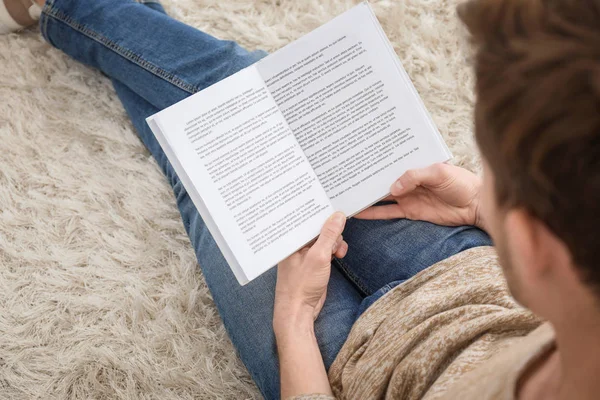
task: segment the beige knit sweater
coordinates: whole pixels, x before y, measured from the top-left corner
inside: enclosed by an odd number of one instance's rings
[[[376,398],[405,399],[511,399],[520,369],[540,351],[547,348],[553,334],[545,332],[523,339],[542,323],[531,313],[518,305],[510,295],[492,247],[481,247],[468,250],[436,264],[395,288],[372,305],[356,322],[348,338],[329,371],[329,379],[335,396],[340,399],[372,399]],[[307,394],[299,399],[325,399],[331,397]],[[480,377],[480,370],[485,370],[488,376]],[[509,354],[500,362],[494,359]],[[490,385],[499,389],[491,392]]]

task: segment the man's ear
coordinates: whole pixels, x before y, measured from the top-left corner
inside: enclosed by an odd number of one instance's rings
[[[561,273],[554,268],[570,265],[570,253],[564,242],[557,237],[544,223],[525,210],[517,208],[507,212],[504,222],[507,242],[512,257],[511,262],[522,282],[530,284],[551,274]]]
[[[504,229],[508,253],[511,257],[510,264],[512,267],[512,273],[515,274],[519,281],[525,284],[529,283],[531,279],[537,272],[540,268],[537,254],[538,245],[534,227],[532,225],[533,222],[530,215],[523,209],[516,208],[508,211],[504,220]]]

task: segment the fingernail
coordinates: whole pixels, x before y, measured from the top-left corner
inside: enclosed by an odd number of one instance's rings
[[[401,189],[402,191],[403,187],[402,183],[398,180],[397,182],[396,180],[394,187],[395,185],[396,190],[400,191]]]
[[[337,212],[332,215],[331,220],[337,227],[342,227],[345,221],[345,216],[344,214],[340,212]]]

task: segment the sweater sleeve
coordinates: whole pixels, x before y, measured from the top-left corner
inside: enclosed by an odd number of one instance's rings
[[[305,394],[285,399],[287,400],[336,400],[336,397],[334,397],[330,395],[313,393],[314,394]]]

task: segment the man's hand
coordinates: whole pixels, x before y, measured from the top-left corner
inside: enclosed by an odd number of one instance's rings
[[[435,164],[427,168],[410,170],[401,176],[391,187],[391,195],[384,200],[397,202],[393,204],[371,207],[358,214],[355,218],[370,219],[384,219],[405,218],[413,220],[421,220],[447,226],[474,225],[484,229],[484,224],[479,212],[479,197],[481,185],[481,179],[465,169],[447,164]]]
[[[324,303],[328,281],[329,281],[332,255],[341,258],[345,256],[348,246],[343,240],[341,235],[344,228],[346,219],[343,213],[336,212],[325,223],[317,240],[312,246],[303,248],[278,264],[274,317],[274,326],[276,333],[285,328],[300,322],[311,324],[318,315]]]
[[[318,315],[325,301],[327,286],[330,275],[332,254],[342,259],[345,255],[349,247],[343,240],[341,235],[347,218],[338,211],[326,221],[316,242],[312,245],[297,252],[278,265],[273,327],[276,337],[280,367],[281,397],[286,398],[313,393],[331,395],[331,390],[322,358],[314,332],[314,321]]]

